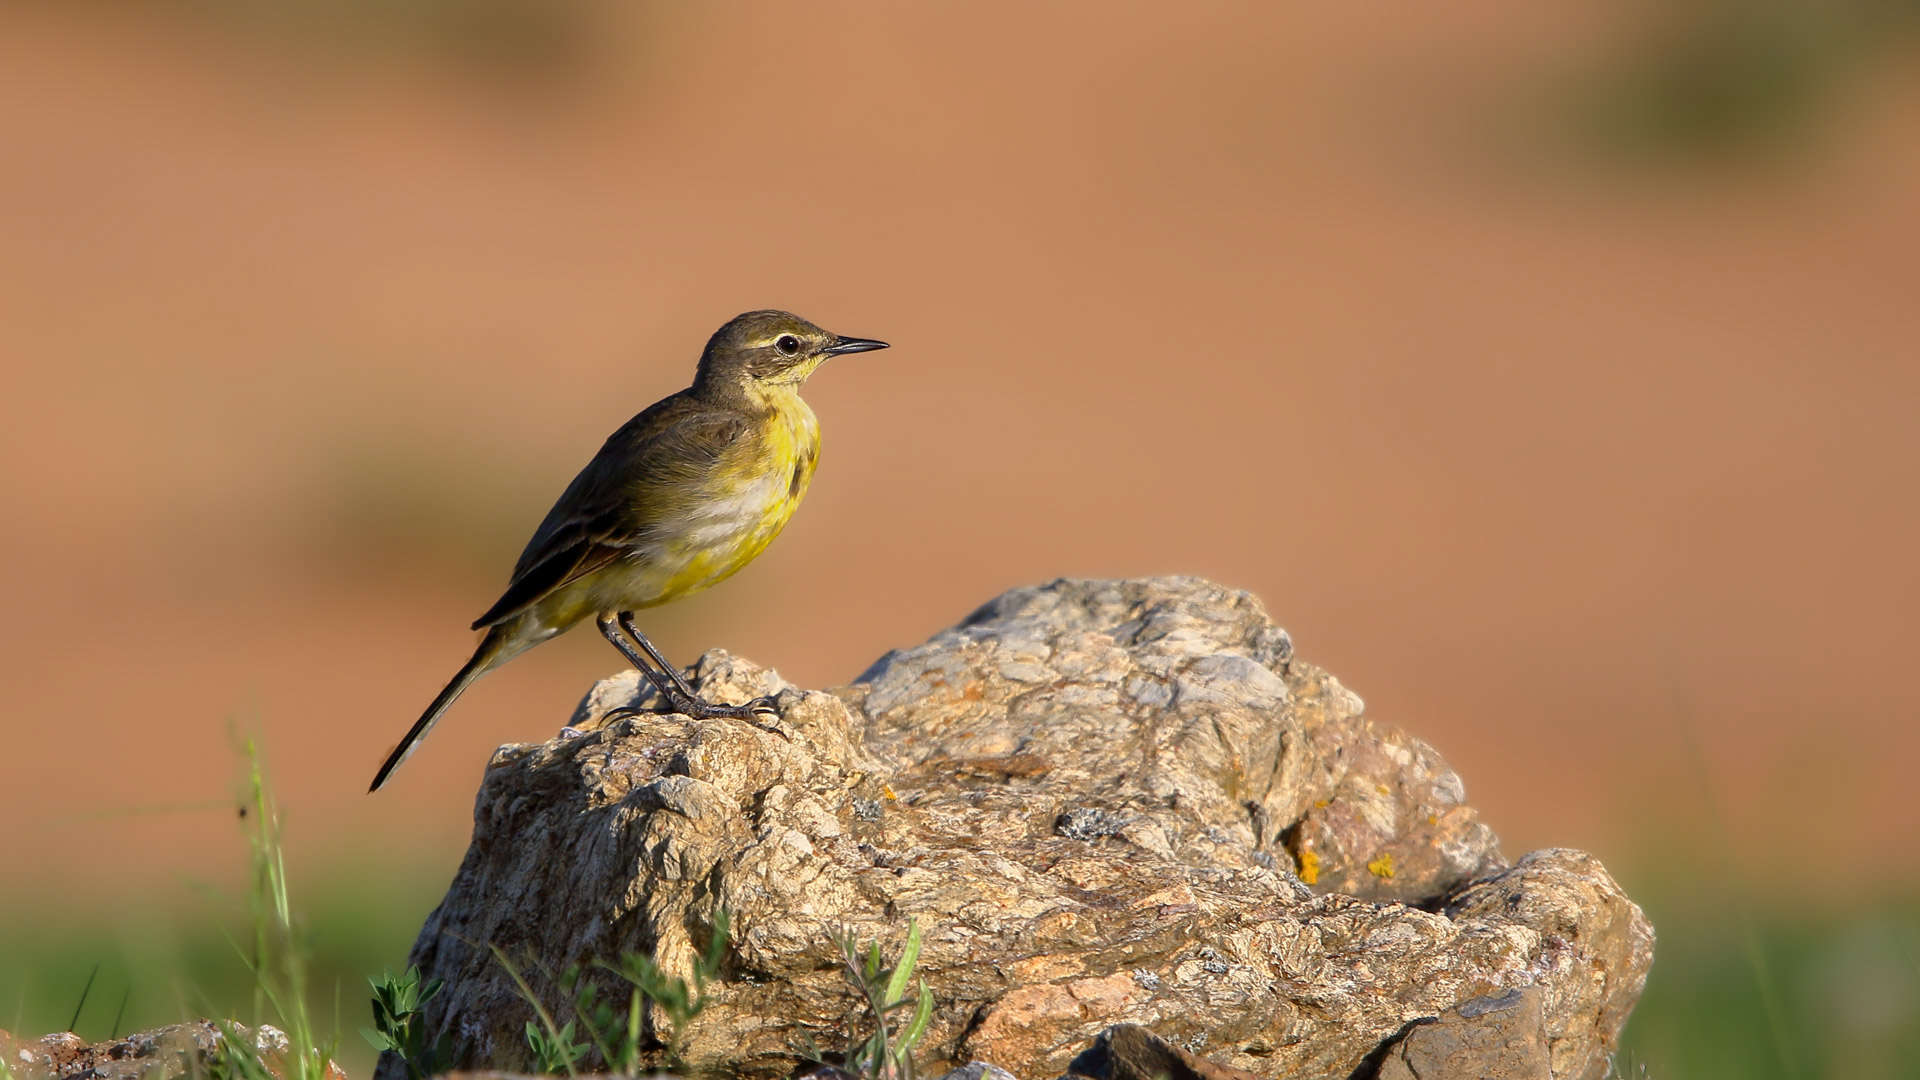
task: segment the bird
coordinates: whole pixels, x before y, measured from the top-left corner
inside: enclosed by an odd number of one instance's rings
[[[709,588],[745,567],[781,533],[810,486],[820,453],[820,425],[798,391],[811,374],[832,357],[889,348],[882,340],[836,335],[784,310],[757,310],[734,317],[713,334],[702,352],[692,385],[647,407],[614,432],[559,497],[533,534],[498,600],[471,625],[485,633],[474,652],[389,754],[368,789],[379,791],[456,699],[482,675],[587,619],[656,687],[667,709],[696,718],[755,718],[773,711],[769,698],[732,706],[705,701],[639,629],[633,614]]]

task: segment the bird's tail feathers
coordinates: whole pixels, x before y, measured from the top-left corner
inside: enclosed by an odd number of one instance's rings
[[[420,742],[444,713],[463,692],[502,657],[508,635],[502,627],[496,626],[490,630],[469,660],[436,697],[417,721],[393,749],[377,773],[369,789],[370,793],[378,791],[415,750]]]

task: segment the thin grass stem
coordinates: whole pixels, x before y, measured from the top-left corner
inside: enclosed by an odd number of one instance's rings
[[[130,998],[132,985],[130,980],[123,991],[123,995],[110,1030],[110,1039],[117,1039],[119,1030],[125,1014],[126,1006]]]
[[[96,962],[91,971],[69,1023],[64,1030],[74,1032],[80,1015],[89,996],[92,987],[100,969],[100,964]]]
[[[559,1030],[552,1018],[515,967],[498,945],[489,943],[488,948],[509,974],[522,996],[534,1010],[550,1039],[557,1043],[563,1042]],[[562,1060],[570,1077],[574,1077],[578,1074],[570,1057]]]

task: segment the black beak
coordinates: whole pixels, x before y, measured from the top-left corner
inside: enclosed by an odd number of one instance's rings
[[[888,343],[876,340],[850,337],[836,337],[834,343],[825,350],[826,355],[833,356],[879,350],[890,347]]]

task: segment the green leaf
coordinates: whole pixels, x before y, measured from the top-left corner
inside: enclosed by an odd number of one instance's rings
[[[912,1019],[901,1035],[895,1050],[895,1059],[903,1061],[924,1035],[930,1022],[934,1002],[930,991],[922,979],[919,983],[919,1005]]]
[[[919,955],[921,946],[921,936],[917,916],[910,923],[907,939],[900,959],[893,971],[882,998],[883,1005],[890,1006],[900,1001],[904,993]]]
[[[630,993],[630,997],[625,1046],[625,1058],[620,1071],[629,1075],[637,1071],[638,1059],[638,1048],[640,1044],[642,1009],[642,996],[636,987]]]

